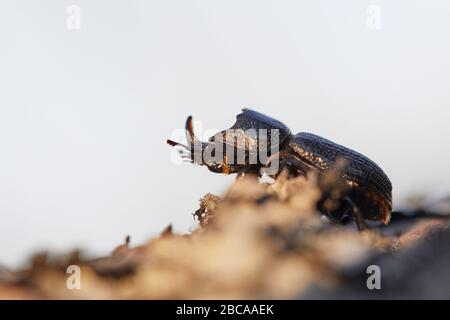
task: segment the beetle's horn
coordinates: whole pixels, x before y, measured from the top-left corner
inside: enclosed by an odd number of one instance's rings
[[[186,135],[187,141],[189,141],[191,144],[192,145],[198,144],[200,141],[195,137],[193,129],[193,125],[192,116],[189,116],[186,121],[185,127],[186,131]]]
[[[200,142],[195,136],[193,131],[192,116],[189,116],[186,121],[185,127],[186,133],[186,137],[189,145],[185,145],[181,143],[168,139],[167,138],[166,143],[173,147],[175,146],[179,146],[191,152],[194,145],[199,144]]]
[[[186,131],[187,145],[168,139],[167,138],[166,143],[173,147],[177,146],[181,147],[188,152],[180,152],[183,159],[188,159],[192,162],[202,165],[204,164],[202,158],[203,149],[209,144],[203,143],[195,137],[193,130],[192,118],[193,117],[189,116],[186,121],[185,128]]]
[[[186,121],[185,127],[187,140],[190,145],[191,156],[192,162],[202,165],[204,165],[203,158],[203,151],[208,144],[201,141],[195,136],[193,128],[193,123],[192,116],[189,116]]]

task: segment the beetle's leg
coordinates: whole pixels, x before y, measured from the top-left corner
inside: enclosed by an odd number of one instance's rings
[[[239,170],[237,172],[236,180],[240,179],[246,176],[250,176],[261,177],[261,169],[260,167],[256,167],[248,166],[250,167],[246,167]]]
[[[367,225],[365,224],[363,216],[361,212],[354,202],[350,199],[351,198],[347,196],[342,199],[347,202],[350,206],[357,225],[359,231],[363,231],[367,229]]]
[[[253,175],[256,174],[252,171],[242,170],[243,171],[239,171],[236,176],[236,180],[239,180],[249,175]]]
[[[258,174],[260,177],[264,174],[273,179],[276,179],[280,172],[279,168],[276,169],[278,170],[273,170],[272,165],[273,161],[280,161],[280,156],[279,152],[275,154],[274,154],[269,157],[267,161],[260,169],[258,173]]]
[[[260,171],[260,175],[264,173],[271,178],[276,180],[279,175],[284,171],[287,170],[289,176],[297,176],[293,172],[293,162],[297,160],[291,155],[282,150],[270,156],[268,160],[264,165],[262,171]],[[277,165],[273,165],[274,162],[277,162]]]
[[[295,177],[302,176],[306,177],[307,173],[308,170],[297,156],[287,153],[289,154],[282,154],[281,160],[280,163],[280,167],[284,169],[287,169],[288,172],[290,177]]]

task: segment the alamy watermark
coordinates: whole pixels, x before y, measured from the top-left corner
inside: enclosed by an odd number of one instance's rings
[[[73,31],[80,30],[81,28],[81,8],[77,5],[71,5],[66,8],[66,15],[67,13],[66,22],[66,26],[68,30]]]
[[[279,152],[280,142],[280,134],[278,129],[252,129],[247,130],[239,129],[228,129],[215,134],[210,138],[203,141],[199,140],[192,134],[183,129],[178,129],[174,131],[168,143],[179,148],[173,150],[171,157],[173,163],[180,164],[182,160],[202,165],[206,165],[211,171],[221,171],[232,170],[240,166],[256,165],[264,168],[265,173],[277,172],[279,168],[279,160],[277,156]],[[176,142],[180,140],[186,134],[187,144]]]
[[[366,27],[371,30],[381,30],[382,26],[382,20],[381,7],[377,5],[369,5],[366,9]]]
[[[377,265],[369,265],[366,270],[366,273],[371,275],[367,278],[366,284],[368,289],[371,290],[380,290],[381,288],[381,268]]]
[[[77,290],[81,289],[81,270],[79,266],[77,265],[69,265],[66,270],[66,273],[70,275],[66,278],[66,288],[70,290]]]

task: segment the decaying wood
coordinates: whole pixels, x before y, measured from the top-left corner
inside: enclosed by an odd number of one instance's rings
[[[222,197],[208,194],[201,198],[199,208],[194,214],[200,225],[188,235],[174,234],[170,225],[158,236],[137,247],[131,246],[129,237],[108,256],[94,259],[85,257],[78,251],[70,252],[65,256],[53,256],[47,253],[33,255],[30,266],[19,270],[0,269],[0,299],[122,299],[137,298],[141,299],[258,298],[328,297],[331,291],[337,298],[342,287],[347,295],[353,288],[349,285],[359,279],[365,283],[365,278],[356,276],[365,273],[368,264],[415,248],[436,231],[449,232],[447,219],[418,219],[402,227],[398,233],[389,232],[396,226],[376,228],[359,233],[351,223],[345,226],[327,221],[315,209],[325,184],[328,191],[334,189],[332,176],[320,181],[313,176],[288,179],[282,173],[273,184],[265,184],[250,176],[237,180]],[[70,264],[80,266],[81,289],[69,289],[66,284],[68,277],[67,268]],[[450,280],[450,272],[440,274]]]

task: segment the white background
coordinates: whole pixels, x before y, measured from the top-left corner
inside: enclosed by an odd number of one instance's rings
[[[444,0],[350,1],[175,0],[143,1],[82,0],[77,1],[43,0],[0,0],[0,264],[11,266],[23,262],[34,250],[44,248],[59,251],[77,247],[89,248],[91,254],[106,254],[129,233],[133,244],[140,244],[172,222],[177,232],[187,232],[194,224],[191,214],[197,207],[197,201],[205,192],[221,193],[234,178],[210,173],[204,168],[190,165],[174,166],[165,139],[184,124],[186,116],[191,114],[207,128],[229,128],[241,107],[254,108],[285,122],[294,132],[310,131],[362,152],[377,162],[393,180],[395,201],[398,205],[407,195],[450,190],[449,170],[450,46],[450,3]],[[73,3],[81,8],[81,30],[68,30],[66,8]],[[367,6],[375,4],[381,8],[381,30],[367,28]]]

